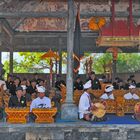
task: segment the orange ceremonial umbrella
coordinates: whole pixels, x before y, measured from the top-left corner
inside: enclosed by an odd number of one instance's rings
[[[46,59],[46,58],[50,59],[50,86],[52,86],[52,72],[53,64],[52,60],[53,58],[57,60],[59,59],[59,55],[55,52],[54,53],[51,49],[43,55],[42,54],[41,59]]]

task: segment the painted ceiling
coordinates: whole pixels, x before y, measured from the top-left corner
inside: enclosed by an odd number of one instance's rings
[[[57,11],[59,12],[63,11],[67,11],[67,4],[66,0],[27,0],[1,0],[0,3],[0,12],[49,12]],[[67,19],[65,18],[43,18],[39,17],[41,18],[25,18],[11,19],[7,19],[12,27],[15,28],[16,31],[66,31],[67,29]],[[110,11],[111,5],[111,4],[110,0],[81,0],[80,3],[80,12],[91,12],[104,11],[102,12]],[[128,6],[128,0],[116,0],[115,7],[116,11],[128,11],[129,4]],[[81,29],[86,31],[89,30],[88,25],[90,19],[88,18],[84,18],[86,19],[80,19]],[[138,2],[138,0],[133,0],[133,11],[136,12],[140,9],[140,5]],[[134,20],[136,24],[140,24],[140,23],[139,19],[136,19]],[[75,1],[75,9],[78,2],[79,1]],[[105,19],[108,21],[111,19],[107,18]],[[17,26],[18,21],[20,24]]]

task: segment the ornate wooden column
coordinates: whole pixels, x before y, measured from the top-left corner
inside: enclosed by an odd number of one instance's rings
[[[61,119],[74,120],[78,119],[78,111],[77,107],[73,102],[73,55],[74,39],[74,18],[75,20],[74,13],[74,0],[67,0],[68,4],[68,19],[67,36],[67,73],[66,82],[67,86],[66,89],[67,87],[66,94],[66,102],[62,105],[61,112]]]

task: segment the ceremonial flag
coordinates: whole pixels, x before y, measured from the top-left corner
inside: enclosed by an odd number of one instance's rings
[[[80,48],[81,36],[80,22],[80,18],[79,9],[78,7],[78,12],[77,13],[75,26],[74,39],[74,48],[73,53],[74,51],[74,72],[77,73],[80,67],[80,60],[83,55],[80,49],[82,48]]]

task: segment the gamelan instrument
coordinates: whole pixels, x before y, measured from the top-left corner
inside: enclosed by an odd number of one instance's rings
[[[140,102],[136,103],[136,104],[134,108],[134,113],[137,120],[140,121]]]
[[[96,109],[92,111],[92,112],[95,117],[100,118],[104,117],[104,116],[106,112],[106,108],[104,104],[99,102],[98,103],[94,103],[94,105],[96,108]]]

